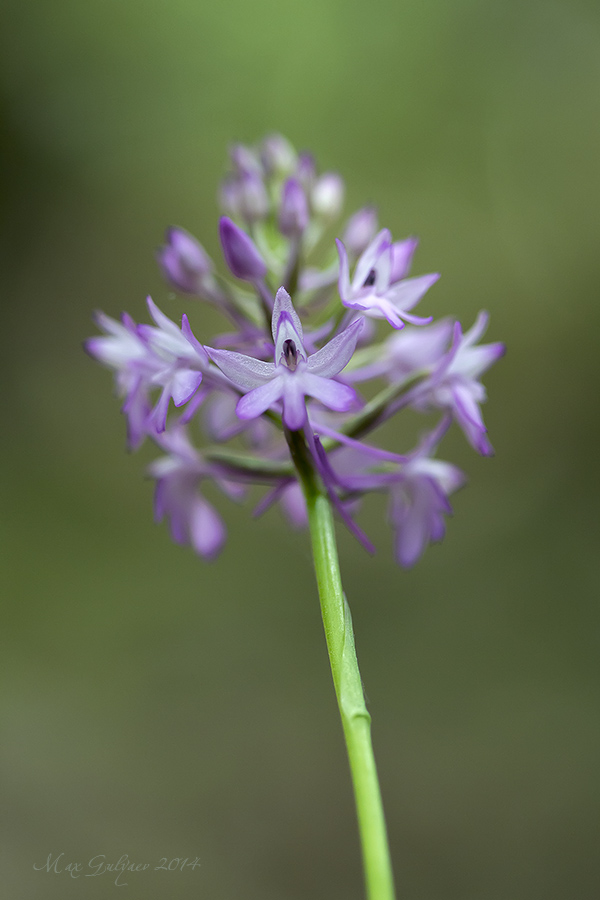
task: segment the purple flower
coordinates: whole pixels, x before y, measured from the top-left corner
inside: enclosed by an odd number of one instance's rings
[[[219,234],[226,263],[233,274],[238,278],[252,282],[263,279],[268,269],[263,259],[251,238],[228,217],[221,217],[219,224]]]
[[[357,262],[352,280],[350,281],[348,255],[343,243],[336,240],[340,260],[339,291],[344,306],[363,311],[367,316],[386,319],[395,329],[404,327],[404,320],[412,324],[421,325],[430,322],[433,317],[421,318],[408,313],[417,304],[426,292],[439,278],[439,274],[431,274],[414,278],[405,278],[416,246],[415,238],[393,244],[389,230],[384,229],[376,235]]]
[[[149,472],[156,481],[154,504],[156,522],[161,521],[165,516],[169,519],[172,538],[177,543],[191,545],[197,553],[207,559],[214,559],[222,548],[226,538],[225,526],[214,508],[199,491],[200,482],[206,478],[214,478],[222,489],[236,500],[241,491],[221,477],[202,458],[190,442],[183,428],[177,427],[161,436],[159,443],[169,454],[156,460],[149,467]]]
[[[474,346],[486,330],[489,318],[487,312],[481,312],[472,328],[464,336],[460,323],[455,322],[452,346],[426,382],[415,390],[415,397],[411,404],[416,408],[425,411],[433,407],[448,410],[459,424],[471,446],[484,456],[493,455],[493,448],[488,438],[479,405],[487,399],[485,389],[478,379],[495,362],[505,354],[505,344],[499,342]]]
[[[172,227],[166,230],[166,244],[157,251],[157,258],[164,277],[175,289],[183,293],[201,296],[205,294],[208,280],[212,272],[212,261],[198,241],[184,229],[176,227]]]
[[[285,425],[291,430],[301,429],[306,420],[305,396],[313,397],[331,410],[348,411],[356,400],[356,393],[350,386],[332,380],[348,363],[354,351],[358,335],[362,327],[362,318],[356,321],[317,352],[308,357],[304,348],[302,325],[286,290],[282,287],[277,291],[272,318],[272,332],[275,345],[275,363],[266,362],[234,352],[206,347],[211,358],[232,382],[248,392],[237,402],[236,413],[242,419],[254,419],[279,402],[283,403],[283,417]]]

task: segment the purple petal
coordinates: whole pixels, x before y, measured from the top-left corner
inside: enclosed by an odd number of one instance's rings
[[[298,378],[301,382],[304,393],[318,400],[329,409],[340,412],[346,412],[352,407],[358,396],[353,388],[337,381],[307,372],[303,372]]]
[[[203,377],[201,372],[188,369],[180,369],[175,372],[171,381],[171,395],[176,407],[181,406],[191,399],[201,383]]]
[[[195,500],[190,511],[189,527],[191,544],[196,551],[206,559],[214,559],[222,548],[226,538],[226,530],[220,517],[211,505],[199,495]]]
[[[299,430],[304,424],[306,420],[305,385],[305,379],[317,376],[310,376],[305,372],[301,376],[297,373],[285,377],[284,375],[282,397],[283,403],[283,419],[286,426],[293,431]]]
[[[414,253],[418,245],[418,239],[414,238],[409,238],[403,241],[393,242],[391,249],[391,256],[392,260],[390,278],[392,284],[405,278],[409,271]]]
[[[284,389],[282,376],[277,376],[266,383],[252,390],[238,401],[236,408],[236,412],[239,418],[244,419],[252,419],[258,417],[280,399]]]

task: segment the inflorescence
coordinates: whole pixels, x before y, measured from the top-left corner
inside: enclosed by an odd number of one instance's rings
[[[203,558],[214,558],[223,547],[227,533],[220,515],[201,493],[202,481],[212,480],[229,499],[242,500],[250,483],[268,486],[255,512],[259,514],[278,501],[293,526],[306,524],[306,508],[290,450],[299,435],[323,487],[341,518],[368,550],[374,549],[354,519],[364,493],[373,491],[389,494],[389,519],[395,534],[396,557],[403,566],[413,566],[430,542],[442,540],[450,494],[466,482],[458,467],[435,457],[439,443],[454,420],[472,447],[484,457],[493,454],[479,406],[487,398],[479,377],[505,352],[503,343],[479,344],[489,318],[483,311],[466,334],[458,321],[417,317],[411,312],[440,275],[409,276],[417,239],[393,241],[389,229],[379,230],[375,208],[358,209],[341,227],[335,250],[328,238],[339,226],[345,186],[337,173],[318,174],[312,155],[298,153],[282,136],[272,134],[256,149],[239,144],[230,149],[231,171],[221,185],[219,235],[226,266],[237,281],[221,278],[201,244],[183,228],[170,228],[156,257],[167,283],[178,292],[214,304],[229,321],[229,329],[204,346],[193,333],[185,313],[180,328],[147,299],[152,324],[137,324],[124,312],[120,322],[98,312],[96,322],[106,334],[87,340],[86,349],[94,358],[113,369],[127,419],[129,448],[137,449],[148,436],[165,452],[148,470],[155,481],[155,518],[168,518],[174,541],[191,545]],[[406,407],[438,417],[413,450],[401,454],[376,447],[364,439]],[[371,380],[378,389],[365,402],[356,387]],[[374,319],[386,321],[384,338],[379,340]]]

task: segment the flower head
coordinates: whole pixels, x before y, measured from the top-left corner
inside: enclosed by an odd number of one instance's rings
[[[417,238],[394,241],[388,228],[379,229],[376,208],[367,205],[340,221],[345,190],[342,178],[334,172],[321,173],[312,153],[298,153],[284,137],[274,134],[255,147],[238,143],[229,147],[230,169],[221,187],[222,216],[218,229],[227,271],[220,277],[201,244],[182,228],[170,228],[156,258],[167,283],[179,292],[208,300],[229,322],[207,347],[198,341],[185,314],[178,326],[148,298],[149,323],[139,325],[125,313],[119,322],[99,312],[96,320],[103,334],[85,342],[89,354],[112,370],[127,420],[129,446],[136,449],[147,436],[164,454],[149,467],[155,482],[155,516],[168,519],[174,541],[190,544],[201,556],[212,560],[222,548],[226,532],[220,513],[203,495],[203,484],[211,482],[232,499],[241,499],[249,482],[266,487],[255,509],[256,515],[277,503],[294,527],[307,524],[307,508],[301,484],[309,467],[313,481],[354,536],[371,553],[374,548],[357,521],[363,497],[370,492],[386,493],[398,562],[405,567],[414,565],[429,544],[443,537],[450,495],[465,482],[463,473],[450,463],[434,458],[439,442],[454,420],[475,449],[486,456],[492,453],[479,405],[486,399],[480,376],[505,352],[502,343],[478,344],[488,321],[484,312],[467,333],[450,317],[434,323],[411,312],[439,275],[409,276]],[[368,439],[382,424],[409,406],[416,413],[438,417],[415,450],[379,447]],[[333,222],[343,239],[325,246]],[[396,330],[378,328],[381,318]],[[367,383],[367,400],[358,393]]]

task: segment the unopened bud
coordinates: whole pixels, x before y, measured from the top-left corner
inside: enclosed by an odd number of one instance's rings
[[[212,272],[212,262],[201,245],[193,236],[183,229],[178,227],[170,227],[166,233],[166,244],[158,250],[156,256],[164,277],[176,290],[185,293],[199,295],[203,294],[203,285],[207,276]]]
[[[279,134],[271,134],[265,138],[262,144],[261,151],[261,158],[265,169],[268,174],[276,174],[283,176],[290,174],[294,171],[297,161],[297,155],[295,150],[291,144],[286,138]]]
[[[343,242],[349,252],[356,257],[360,256],[365,250],[377,232],[378,222],[376,209],[373,207],[364,207],[356,212],[349,220],[346,226],[343,238]]]
[[[341,177],[336,173],[325,173],[317,179],[312,191],[311,198],[312,206],[315,213],[326,218],[335,218],[340,214],[343,204],[345,189],[344,183]]]
[[[221,217],[219,224],[219,234],[225,260],[231,272],[237,277],[243,280],[252,281],[263,278],[267,271],[266,265],[252,239],[228,217]]]
[[[302,234],[309,222],[309,210],[305,192],[296,178],[289,178],[283,186],[279,216],[279,228],[286,237]]]

